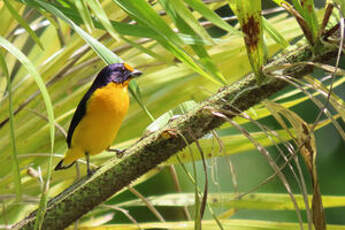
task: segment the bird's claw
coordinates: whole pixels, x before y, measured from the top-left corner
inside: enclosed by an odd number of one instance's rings
[[[97,171],[97,169],[93,169],[87,168],[87,176],[90,177]]]
[[[122,150],[118,149],[114,149],[108,148],[107,150],[111,152],[115,152],[117,157],[120,158],[122,158],[124,154],[124,153],[126,150],[127,149]]]

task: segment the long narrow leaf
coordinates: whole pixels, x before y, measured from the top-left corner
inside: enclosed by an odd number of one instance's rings
[[[236,198],[239,194],[229,193],[208,193],[208,204],[214,207],[259,210],[294,210],[294,207],[288,194],[276,193],[252,193],[239,199]],[[174,207],[193,206],[195,205],[194,198],[194,193],[180,193],[176,194],[164,194],[166,195],[147,197],[147,198],[153,205],[157,206]],[[325,208],[344,207],[345,205],[345,196],[322,196]],[[116,204],[120,207],[129,207],[142,206],[146,205],[139,199],[138,199]],[[299,194],[295,194],[296,199],[301,209],[305,209],[304,198]],[[312,198],[311,194],[307,197],[311,204]]]
[[[286,222],[278,221],[280,222],[256,220],[240,219],[228,219],[226,220],[222,220],[220,221],[224,229],[239,230],[293,230],[300,229],[300,225],[294,222]],[[96,226],[92,227],[92,226],[83,227],[81,226],[77,229],[82,230],[101,230],[105,229],[118,230],[134,230],[141,229],[146,230],[157,229],[166,230],[170,229],[179,230],[195,230],[194,221],[173,221],[164,223],[158,222],[150,222],[140,223],[140,229],[137,224],[109,224],[101,226],[102,227]],[[218,229],[214,220],[204,220],[201,222],[203,229],[207,230],[214,229]],[[342,225],[327,225],[327,230],[345,230],[345,227]],[[306,228],[307,226],[306,224],[302,225]]]
[[[273,27],[269,21],[262,16],[263,29],[270,35],[272,39],[276,41],[276,43],[280,45],[283,48],[285,48],[289,46],[289,42],[282,36],[280,32]]]
[[[188,34],[192,36],[199,37],[200,35],[191,27],[190,23],[186,22],[191,20],[182,15],[185,14],[184,10],[178,10],[178,6],[179,8],[185,7],[181,3],[174,7],[169,0],[161,0],[160,2],[174,22],[179,30],[183,33]],[[206,49],[203,45],[191,45],[192,48],[197,55],[200,59],[200,63],[208,72],[212,76],[216,79],[223,84],[226,84],[226,81],[224,77],[213,62]],[[195,18],[193,16],[188,10],[186,10],[190,13],[189,17]],[[199,23],[195,19],[194,19],[195,23]],[[199,39],[203,40],[202,38]]]
[[[186,64],[196,72],[215,83],[220,85],[224,84],[224,79],[223,81],[219,78],[212,75],[206,72],[204,67],[200,66],[201,65],[189,55],[185,51],[181,46],[183,42],[178,34],[173,31],[169,26],[153,9],[145,0],[112,0],[116,3],[140,24],[147,26],[148,30],[156,31],[157,35],[156,39],[159,43],[173,54],[180,60]]]
[[[39,38],[36,34],[30,27],[26,22],[17,12],[13,7],[9,1],[8,0],[4,0],[6,6],[11,13],[12,15],[18,22],[30,35],[33,40],[39,45],[42,50],[43,48],[43,46]]]
[[[52,5],[46,2],[39,0],[37,0],[33,3],[37,2],[38,4],[49,12],[58,17],[70,25],[88,44],[103,60],[105,63],[110,64],[117,62],[123,62],[123,60],[118,56],[95,39],[83,30],[76,24],[70,19],[64,15],[61,11]]]
[[[169,26],[152,8],[145,0],[112,0],[117,4],[130,15],[138,22],[145,25],[159,34],[167,40],[172,42],[175,44],[182,44],[181,40],[173,30]]]
[[[40,75],[34,66],[28,58],[19,50],[7,40],[0,36],[0,45],[14,55],[23,65],[35,80],[37,85],[39,88],[44,101],[48,116],[50,130],[51,150],[51,154],[54,150],[54,136],[55,132],[54,119],[54,115],[52,103],[49,94],[45,85]],[[35,222],[35,226],[41,226],[47,203],[50,179],[51,175],[52,165],[52,154],[48,160],[48,167],[47,171],[48,171],[45,182],[44,189],[42,193],[39,210],[37,217],[37,221]]]
[[[305,21],[306,21],[310,31],[311,31],[314,44],[316,42],[318,38],[317,37],[319,33],[319,27],[316,13],[314,4],[314,0],[307,0],[299,1],[296,0],[292,1],[294,6],[303,17]]]
[[[212,43],[214,43],[213,40],[207,32],[200,24],[190,11],[182,1],[183,0],[176,0],[172,1],[168,1],[167,4],[169,4],[171,8],[175,9],[174,10],[191,29],[203,39],[207,40]]]
[[[88,0],[90,1],[86,1],[89,6],[93,11],[96,16],[104,27],[115,40],[119,40],[119,38],[112,26],[106,14],[98,0]]]
[[[19,202],[22,200],[22,196],[23,192],[22,191],[21,178],[19,164],[17,156],[16,138],[15,135],[14,117],[13,112],[12,90],[12,84],[5,59],[2,52],[0,52],[0,61],[1,67],[3,71],[7,78],[7,86],[9,109],[9,115],[10,129],[12,148],[12,159],[13,169],[12,169],[14,174],[16,191],[16,201]]]
[[[92,29],[94,26],[90,13],[84,1],[85,0],[76,0],[75,2],[76,8],[77,8],[84,23],[89,33],[93,30]]]
[[[201,0],[184,0],[187,4],[191,6],[194,10],[198,11],[201,15],[214,24],[219,27],[231,33],[238,34],[240,34],[240,32],[231,26],[226,22],[219,16],[214,12],[207,7]]]
[[[264,53],[263,32],[262,28],[261,5],[261,0],[244,1],[240,0],[228,0],[231,8],[237,16],[239,21],[241,25],[242,31],[244,34],[244,38],[247,51],[247,55],[253,70],[256,75],[258,82],[260,82],[263,80],[262,67],[265,61],[264,58]]]

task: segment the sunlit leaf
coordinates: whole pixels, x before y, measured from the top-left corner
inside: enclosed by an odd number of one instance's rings
[[[118,56],[114,53],[105,47],[104,45],[88,34],[77,25],[60,11],[52,5],[48,3],[44,2],[40,0],[35,1],[48,11],[57,16],[66,22],[88,43],[90,47],[94,49],[94,50],[103,60],[105,62],[108,64],[123,62],[123,60]]]
[[[30,35],[35,42],[43,49],[43,46],[39,38],[36,34],[30,27],[26,22],[17,12],[13,7],[9,1],[8,0],[4,0],[5,4],[11,13],[12,15],[21,25]]]
[[[12,81],[8,72],[8,70],[6,62],[2,52],[0,52],[0,60],[1,68],[7,79],[7,89],[9,104],[9,113],[10,129],[11,137],[12,151],[12,155],[13,169],[12,169],[14,176],[15,180],[16,194],[16,201],[21,203],[22,199],[22,191],[21,178],[19,164],[17,156],[16,138],[15,135],[14,117],[13,112],[12,91]]]
[[[84,22],[89,33],[91,32],[93,27],[94,27],[92,19],[90,13],[84,0],[76,0],[75,3],[76,6]]]
[[[159,36],[156,38],[158,42],[178,58],[199,74],[211,80],[215,83],[220,84],[224,84],[224,80],[217,75],[213,76],[206,72],[204,68],[201,68],[195,60],[179,46],[182,45],[182,41],[180,38],[164,21],[151,7],[146,1],[142,0],[136,0],[135,2],[132,0],[128,1],[116,0],[112,0],[115,2],[123,9],[129,14],[137,21],[141,24],[147,26],[149,30],[155,31]]]
[[[262,18],[263,28],[277,43],[278,44],[283,48],[285,48],[289,46],[289,44],[281,34],[279,31],[274,28],[268,20],[263,17]]]
[[[285,222],[278,221],[280,222],[264,221],[254,220],[232,219],[227,220],[222,220],[221,223],[225,229],[238,230],[244,230],[242,229],[251,230],[295,230],[301,227],[297,224],[299,223]],[[140,229],[159,229],[194,230],[194,221],[180,221],[176,222],[167,222],[163,223],[157,222],[146,223],[140,224]],[[80,226],[79,229],[82,230],[102,230],[105,228],[115,230],[120,230],[124,229],[129,230],[135,230],[139,227],[135,224],[110,224],[102,226],[96,227],[86,227]],[[202,225],[203,229],[208,230],[214,229],[216,225],[215,220],[203,220]],[[332,230],[344,230],[345,227],[341,225],[327,225],[327,229]],[[307,224],[303,224],[304,228],[307,228]]]
[[[52,154],[54,150],[54,135],[55,131],[54,120],[54,115],[52,103],[49,94],[45,85],[40,75],[34,66],[31,62],[24,54],[5,39],[0,36],[0,45],[6,49],[14,55],[23,65],[31,75],[35,79],[36,83],[40,90],[47,110],[50,128],[51,152]],[[47,193],[49,189],[49,183],[51,175],[52,163],[52,157],[50,157],[48,163],[48,171],[45,183],[44,192],[42,193],[38,217],[35,225],[39,227],[42,223],[45,210],[48,198]]]
[[[98,18],[101,23],[109,33],[115,40],[119,40],[118,36],[112,26],[107,16],[98,0],[89,0],[84,3],[87,3],[94,13],[94,15]]]
[[[197,34],[203,39],[213,43],[213,40],[207,32],[200,24],[183,2],[182,0],[177,0],[171,1],[167,0],[161,0],[161,2],[165,2],[163,5],[167,6],[168,5],[169,7],[164,8],[170,11],[170,16],[171,18],[175,18],[175,23],[179,24],[179,21],[174,17],[179,17],[185,23]]]
[[[306,164],[312,179],[313,192],[312,203],[312,215],[313,221],[315,228],[320,229],[326,229],[326,223],[325,212],[321,195],[317,173],[316,164],[317,151],[316,144],[315,136],[311,127],[302,119],[295,113],[277,104],[267,101],[265,103],[272,113],[272,114],[282,127],[286,130],[288,129],[288,125],[283,118],[287,119],[292,126],[296,131],[296,137],[294,136],[295,141],[297,142],[300,149],[300,152],[304,159],[305,164]]]
[[[148,27],[158,33],[168,41],[170,41],[175,44],[182,44],[180,40],[177,35],[151,7],[145,0],[112,0],[117,4],[130,15],[138,22]]]
[[[230,193],[210,193],[208,196],[208,204],[214,207],[225,208],[247,209],[260,210],[295,210],[294,206],[288,194],[270,193],[252,193],[237,199],[238,194]],[[166,195],[147,197],[147,198],[152,204],[156,206],[173,207],[194,206],[194,193],[179,193],[177,194],[164,194]],[[341,207],[345,206],[345,196],[322,196],[325,208]],[[117,204],[118,206],[123,207],[143,206],[145,205],[142,200],[137,199]],[[300,208],[305,209],[304,201],[302,195],[295,194],[296,199]],[[308,196],[311,205],[312,196]]]
[[[207,7],[201,0],[184,0],[187,4],[191,6],[194,10],[198,11],[201,15],[211,22],[215,24],[217,26],[231,33],[238,34],[240,34],[238,30],[235,29],[227,23],[219,16],[214,12]]]
[[[239,22],[240,22],[242,31],[244,34],[245,46],[246,44],[248,58],[253,69],[256,75],[258,83],[259,83],[263,80],[263,76],[261,68],[265,62],[264,57],[263,32],[261,12],[261,0],[246,1],[236,0],[228,0],[230,6],[238,18]]]

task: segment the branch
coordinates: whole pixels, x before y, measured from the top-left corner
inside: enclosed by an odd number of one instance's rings
[[[216,111],[226,110],[234,114],[231,118],[235,116],[240,111],[246,110],[284,88],[288,83],[279,79],[266,77],[266,81],[259,86],[256,84],[256,80],[254,74],[249,74],[242,79],[229,86],[222,88],[214,95],[203,102],[195,110],[172,121],[166,127],[143,138],[133,146],[127,149],[125,157],[120,160],[115,158],[110,160],[91,177],[86,177],[77,182],[57,196],[49,201],[42,228],[45,229],[64,229],[89,211],[105,201],[119,191],[129,185],[133,181],[166,160],[174,154],[186,147],[185,139],[190,145],[196,138],[200,138],[212,130],[224,123],[223,119],[213,115],[209,108]],[[317,54],[312,54],[311,47],[305,45],[301,47],[293,49],[289,49],[286,54],[282,54],[276,57],[268,64],[264,68],[264,70],[271,67],[297,63],[306,61],[317,62],[326,62],[335,57],[337,53],[337,47],[330,45],[324,45],[320,47]],[[304,65],[292,65],[282,70],[282,74],[300,78],[313,71],[313,67]],[[27,217],[15,225],[15,229],[33,229],[36,212],[35,210]]]

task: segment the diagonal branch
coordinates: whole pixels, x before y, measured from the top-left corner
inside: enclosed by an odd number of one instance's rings
[[[91,177],[86,177],[77,182],[49,202],[43,225],[43,229],[63,229],[71,224],[92,209],[105,201],[115,193],[126,187],[134,180],[154,168],[174,154],[186,147],[185,139],[189,143],[194,142],[195,138],[200,138],[212,130],[224,123],[224,119],[215,116],[210,109],[215,110],[226,110],[234,114],[231,118],[238,114],[238,110],[243,111],[276,93],[288,85],[285,81],[280,80],[276,78],[270,78],[266,77],[266,81],[258,86],[254,74],[249,74],[241,80],[221,89],[215,94],[203,102],[193,111],[170,122],[168,126],[143,138],[137,143],[126,151],[126,156],[120,160],[116,159],[111,159]],[[270,63],[265,66],[264,70],[271,67],[297,63],[306,61],[317,62],[326,62],[335,57],[337,53],[337,47],[332,45],[325,44],[319,49],[317,54],[312,54],[312,49],[307,45],[297,47],[290,47],[289,51],[274,58]],[[281,70],[281,74],[288,75],[300,78],[313,71],[313,67],[305,65],[293,65]],[[33,229],[36,212],[34,212],[14,226],[17,229]],[[179,134],[183,134],[185,141]]]

